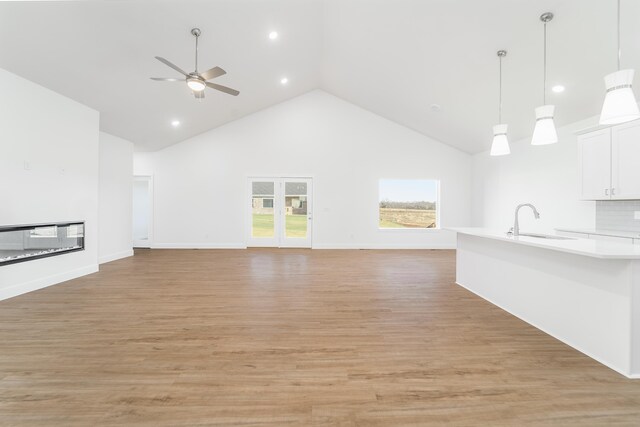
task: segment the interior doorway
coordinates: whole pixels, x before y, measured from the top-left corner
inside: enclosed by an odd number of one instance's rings
[[[286,247],[311,248],[312,240],[312,178],[287,178],[257,177],[248,179],[248,201],[249,205],[247,222],[248,234],[247,247]]]
[[[153,238],[153,185],[152,176],[134,176],[133,183],[133,219],[132,224],[133,242],[133,246],[139,248],[150,248],[152,244]]]

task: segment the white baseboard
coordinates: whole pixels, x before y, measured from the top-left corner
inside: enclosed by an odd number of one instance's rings
[[[11,298],[20,295],[40,289],[73,279],[93,273],[98,272],[98,264],[94,264],[72,270],[67,272],[49,276],[9,287],[10,288],[0,289],[0,300]]]
[[[129,257],[134,255],[133,248],[128,250],[99,257],[98,262],[100,264],[108,263],[109,262],[124,258]]]
[[[416,249],[455,249],[457,244],[453,244],[419,244],[415,245],[399,244],[313,244],[313,249],[365,249],[369,250],[384,249],[409,249],[407,250]]]
[[[220,244],[214,243],[156,243],[151,246],[151,249],[246,249],[247,247],[245,244],[235,243]]]
[[[311,249],[424,249],[456,249],[456,243],[446,244],[356,244],[341,244],[313,244]],[[151,249],[246,249],[248,245],[237,243],[156,243],[151,245]]]

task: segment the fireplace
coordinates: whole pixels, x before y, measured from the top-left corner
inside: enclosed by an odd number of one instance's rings
[[[84,250],[84,222],[68,222],[64,223],[39,224],[6,226],[0,226],[0,266],[42,258],[60,255],[72,252]]]

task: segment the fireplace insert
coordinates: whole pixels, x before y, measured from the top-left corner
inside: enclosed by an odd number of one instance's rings
[[[65,223],[35,224],[26,225],[0,226],[0,266],[10,264],[22,262],[84,250],[84,222],[67,222]]]

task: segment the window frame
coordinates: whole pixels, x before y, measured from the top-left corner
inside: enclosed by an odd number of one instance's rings
[[[437,178],[379,178],[377,181],[377,211],[376,222],[378,231],[385,232],[399,232],[403,233],[407,232],[420,233],[428,233],[442,230],[441,221],[441,180]],[[430,228],[422,227],[400,227],[396,228],[384,227],[380,227],[380,186],[382,181],[434,181],[436,185],[436,210],[435,208],[436,215],[436,222],[435,227]]]

